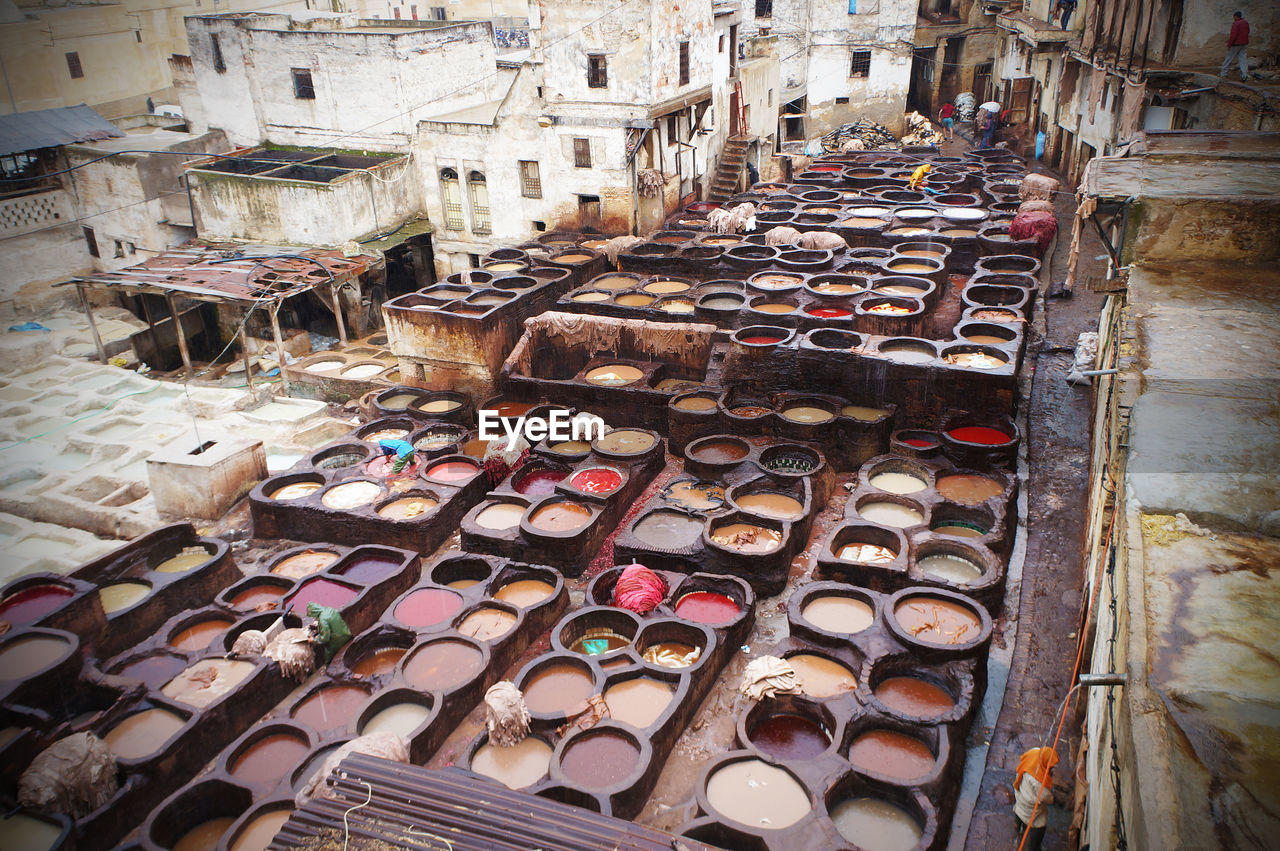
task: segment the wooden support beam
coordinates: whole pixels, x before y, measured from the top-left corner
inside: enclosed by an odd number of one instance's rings
[[[333,309],[339,337],[340,344],[345,347],[348,342],[347,334],[344,321],[339,291],[339,287],[336,283],[330,285]]]
[[[248,314],[246,312],[245,322],[242,322],[239,332],[239,337],[242,350],[242,357],[245,371],[247,388],[252,395],[253,391],[253,386],[251,374],[251,367],[246,329]]]
[[[187,341],[180,317],[177,311],[174,297],[171,292],[166,294],[166,300],[174,327],[180,353],[188,381],[193,380],[194,374]]]
[[[270,311],[273,335],[276,348],[278,366],[285,395],[291,395],[291,386],[285,370],[285,350],[278,317],[280,303],[277,301],[272,303]]]
[[[87,317],[92,335],[98,354],[101,363],[105,365],[108,361],[105,348],[96,325],[96,321],[85,293],[83,286],[77,284],[77,290],[81,304]]]

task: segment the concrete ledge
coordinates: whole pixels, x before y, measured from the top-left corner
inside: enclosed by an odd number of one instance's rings
[[[266,455],[262,442],[225,437],[220,437],[206,443],[202,450],[177,443],[147,458],[147,468],[152,494],[157,512],[163,517],[190,517],[213,520],[221,518],[236,501],[267,475]]]

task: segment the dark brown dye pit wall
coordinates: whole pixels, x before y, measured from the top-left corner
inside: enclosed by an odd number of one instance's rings
[[[256,537],[357,544],[372,540],[421,552],[432,552],[457,526],[458,521],[483,495],[488,486],[478,461],[459,452],[460,435],[446,443],[435,438],[450,439],[460,427],[451,423],[425,423],[407,416],[384,418],[354,429],[350,435],[326,445],[287,471],[260,482],[249,494]],[[398,473],[392,473],[389,461],[380,454],[379,438],[404,439],[418,447],[414,463]]]
[[[556,566],[568,576],[579,576],[606,538],[665,463],[664,441],[656,432],[623,427],[591,442],[589,454],[570,462],[544,442],[529,454],[527,461],[510,472],[507,477],[461,520],[461,547],[471,552],[484,552]]]
[[[814,518],[831,493],[835,475],[815,446],[760,437],[745,438],[724,434],[700,438],[685,446],[683,474],[675,477],[644,506],[618,534],[614,542],[616,557],[671,571],[699,571],[743,577],[760,593],[774,595],[784,588],[791,560],[805,545]]]
[[[622,568],[601,572],[586,589],[587,606],[566,616],[551,630],[551,650],[526,664],[513,680],[524,694],[532,717],[531,736],[515,750],[490,748],[484,732],[474,740],[459,765],[496,783],[621,818],[634,818],[642,809],[678,737],[695,715],[721,669],[749,633],[754,617],[754,593],[743,579],[698,573],[686,576],[659,570],[666,591],[657,607],[643,616],[611,605],[613,590]],[[724,608],[699,610],[680,603],[691,595],[711,597]],[[590,703],[601,704],[603,716],[593,723],[584,717]],[[696,612],[703,621],[686,616]]]
[[[422,580],[372,614],[381,620],[361,630],[324,669],[286,696],[279,693],[273,706],[246,717],[267,717],[245,730],[206,763],[198,778],[157,806],[140,830],[143,848],[163,848],[174,814],[186,811],[197,792],[219,800],[224,820],[223,840],[232,848],[268,813],[281,820],[292,807],[292,800],[334,749],[360,735],[377,731],[392,732],[406,739],[412,763],[424,763],[531,641],[544,633],[563,613],[568,599],[562,575],[550,567],[512,562],[498,557],[457,554],[443,557],[424,570]],[[510,616],[487,619],[483,616],[495,612]],[[492,630],[496,623],[506,628],[499,634]]]
[[[868,460],[860,469],[842,519],[823,540],[817,552],[817,575],[888,593],[909,586],[929,586],[965,593],[997,613],[1003,602],[1008,557],[1016,531],[1017,477],[1008,471],[987,467],[980,470],[956,466],[946,461],[896,455],[884,455]]]
[[[360,400],[360,408],[363,420],[375,420],[388,417],[405,417],[433,424],[460,424],[469,426],[475,422],[475,408],[471,396],[462,392],[447,390],[426,390],[406,385],[398,385],[368,394]]]
[[[917,586],[889,595],[839,582],[814,582],[792,596],[788,605],[789,637],[768,652],[788,660],[797,672],[799,692],[763,698],[744,709],[737,722],[737,749],[711,759],[694,791],[701,815],[681,830],[689,838],[732,848],[858,847],[858,837],[873,831],[880,847],[937,849],[944,846],[959,791],[964,759],[963,741],[986,687],[986,655],[991,635],[991,618],[979,603],[960,594]],[[944,622],[944,629],[920,628],[927,621]]]

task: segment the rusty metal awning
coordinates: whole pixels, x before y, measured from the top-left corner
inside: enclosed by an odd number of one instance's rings
[[[125,134],[87,105],[80,105],[22,112],[0,115],[0,156],[85,142],[126,136]]]

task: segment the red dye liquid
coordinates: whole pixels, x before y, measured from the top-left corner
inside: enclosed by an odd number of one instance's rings
[[[676,615],[686,620],[711,625],[729,623],[739,615],[740,610],[736,602],[728,596],[712,592],[694,592],[683,595],[677,602],[675,608]]]
[[[834,172],[841,171],[842,167],[838,166],[822,165],[815,165],[810,168],[811,171],[822,172]]]
[[[823,318],[831,318],[846,317],[852,315],[851,311],[842,308],[820,307],[812,307],[805,310],[807,314]]]
[[[753,336],[740,338],[740,341],[744,343],[762,345],[775,344],[781,342],[782,338],[773,336],[761,335],[757,336]]]
[[[428,469],[426,476],[435,480],[444,482],[457,481],[467,479],[474,475],[478,469],[476,465],[462,461],[448,461],[436,465]]]
[[[580,471],[571,480],[571,484],[576,488],[584,493],[599,494],[609,493],[619,488],[623,482],[620,474],[613,470],[597,468]]]
[[[57,585],[38,585],[9,594],[0,604],[0,619],[13,624],[27,624],[35,621],[55,610],[74,594],[73,590]]]
[[[401,566],[400,562],[378,557],[361,558],[341,570],[338,574],[353,581],[364,583],[372,583],[380,581],[389,577]]]
[[[359,594],[356,590],[326,579],[312,579],[303,584],[291,598],[289,604],[289,610],[300,615],[305,615],[307,603],[315,602],[322,606],[340,609],[352,601]]]
[[[960,441],[985,445],[1002,445],[1010,442],[1014,439],[1008,434],[993,428],[977,426],[970,426],[953,429],[947,433],[954,439]]]
[[[519,493],[534,496],[547,495],[553,493],[556,485],[567,476],[567,472],[548,468],[535,468],[526,472],[513,481],[513,488]]]
[[[907,445],[919,448],[927,448],[936,446],[936,443],[932,441],[916,438],[902,440]]]
[[[393,613],[396,619],[407,626],[417,628],[432,626],[446,621],[461,609],[462,599],[460,595],[441,589],[421,589],[412,593],[397,604]]]
[[[749,733],[750,741],[763,752],[777,759],[810,759],[824,752],[831,743],[830,735],[820,724],[809,718],[794,714],[780,714],[765,719],[754,726]]]

